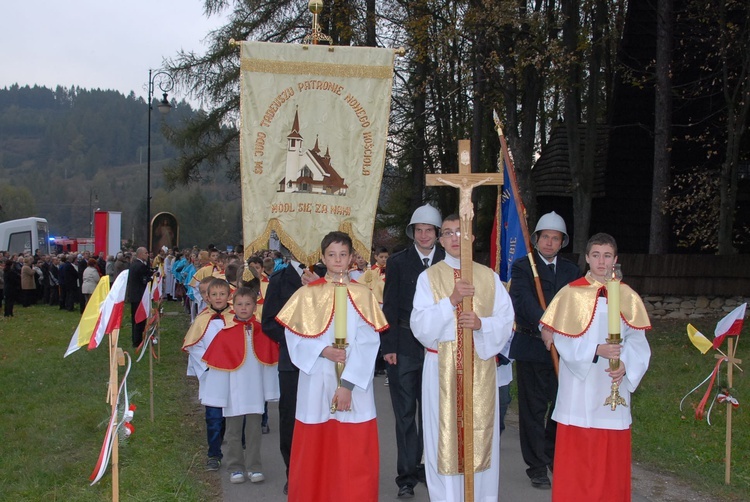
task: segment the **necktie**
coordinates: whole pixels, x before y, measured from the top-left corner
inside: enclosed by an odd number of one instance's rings
[[[428,268],[429,266],[429,258],[423,258],[424,268]]]
[[[547,265],[553,274],[554,276],[555,272],[555,264],[553,263],[551,263]]]

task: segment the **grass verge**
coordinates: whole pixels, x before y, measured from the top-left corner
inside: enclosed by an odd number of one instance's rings
[[[0,499],[19,501],[99,501],[112,499],[111,468],[97,485],[89,486],[88,478],[94,468],[103,439],[110,406],[105,402],[108,374],[108,353],[105,340],[98,349],[89,352],[84,348],[64,359],[63,355],[80,318],[78,314],[36,304],[29,308],[15,307],[15,319],[0,322],[0,414],[2,418],[0,452]],[[147,357],[133,364],[128,385],[132,403],[138,405],[134,418],[135,434],[120,446],[120,499],[132,501],[200,501],[221,499],[220,483],[215,474],[203,471],[206,459],[205,426],[194,382],[185,376],[185,358],[180,348],[188,323],[185,314],[163,316],[161,335],[161,360],[154,363],[154,423],[149,420],[149,366]],[[134,356],[130,343],[129,307],[126,305],[125,321],[119,345]],[[176,303],[167,303],[164,311],[177,313],[180,309]]]
[[[750,403],[747,399],[747,375],[750,365],[744,364],[744,373],[734,370],[734,395],[739,399],[740,407],[733,410],[732,422],[733,440],[731,458],[731,485],[724,485],[725,461],[726,405],[715,403],[711,416],[711,426],[704,420],[696,421],[694,411],[706,389],[705,385],[686,399],[681,413],[678,405],[683,396],[705,378],[712,370],[716,362],[713,349],[703,356],[690,342],[686,334],[687,320],[659,320],[654,323],[654,329],[647,334],[652,351],[650,367],[633,397],[633,455],[634,459],[676,476],[701,491],[714,494],[722,499],[731,501],[750,500],[750,435],[746,434],[750,427],[750,420],[746,408]],[[705,318],[690,321],[711,339],[717,319]],[[749,361],[747,357],[750,340],[743,340],[748,334],[740,335],[737,357]],[[726,364],[721,366],[721,382],[726,385]],[[726,341],[721,349],[726,353]],[[710,397],[715,399],[715,387]]]
[[[83,349],[63,360],[62,356],[81,316],[51,307],[35,306],[25,309],[17,307],[13,321],[0,321],[0,432],[0,500],[29,501],[92,501],[111,500],[111,472],[96,485],[89,486],[88,478],[96,462],[109,409],[105,402],[108,362],[106,346],[90,352]],[[653,353],[650,367],[633,399],[633,459],[670,474],[698,489],[729,501],[750,500],[750,422],[743,397],[748,382],[745,373],[735,372],[734,387],[741,406],[733,412],[732,485],[724,485],[725,405],[715,405],[711,425],[695,419],[693,409],[703,394],[699,391],[689,398],[682,413],[678,407],[681,397],[708,374],[715,363],[712,352],[704,356],[691,345],[685,333],[686,321],[657,321],[648,336]],[[133,401],[138,407],[134,421],[135,433],[120,449],[120,498],[131,501],[200,501],[221,499],[220,479],[213,473],[205,473],[205,425],[194,379],[185,377],[185,357],[179,349],[189,321],[180,311],[176,303],[167,303],[162,323],[161,360],[154,364],[155,390],[155,422],[149,420],[149,379],[147,358],[134,364],[128,386]],[[705,333],[711,333],[717,319],[700,319],[693,323]],[[130,326],[124,326],[120,345],[129,351]],[[749,341],[740,338],[738,357],[747,359]],[[726,378],[725,365],[721,377]]]

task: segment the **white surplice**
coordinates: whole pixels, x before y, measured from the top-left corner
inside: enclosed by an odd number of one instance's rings
[[[244,362],[235,371],[227,371],[215,368],[209,368],[205,375],[204,390],[201,401],[204,405],[223,408],[223,416],[228,417],[240,416],[250,414],[264,414],[266,401],[276,401],[280,397],[277,365],[267,365],[260,363],[254,354],[252,346],[252,331],[246,331],[245,336],[246,350]]]
[[[552,417],[558,423],[580,427],[615,430],[624,430],[629,428],[631,423],[631,393],[637,388],[649,365],[651,351],[643,329],[632,329],[620,319],[622,343],[620,358],[626,369],[626,373],[618,391],[628,406],[617,406],[614,411],[608,406],[602,405],[611,392],[611,379],[605,371],[609,366],[609,360],[600,356],[594,363],[597,345],[607,343],[608,331],[608,306],[605,298],[600,297],[597,301],[594,317],[588,329],[583,335],[574,338],[554,333],[554,343],[560,356],[559,383],[555,410]]]
[[[359,423],[371,420],[376,417],[373,389],[374,366],[380,342],[380,336],[372,327],[364,321],[348,298],[347,305],[347,357],[342,379],[355,384],[352,393],[352,410],[347,412],[337,411],[334,415],[330,413],[331,402],[337,387],[337,382],[334,363],[320,355],[323,349],[334,342],[334,321],[323,334],[315,338],[311,338],[300,336],[286,329],[286,340],[291,360],[300,370],[297,396],[296,419],[307,424],[318,424],[334,419],[340,422]]]

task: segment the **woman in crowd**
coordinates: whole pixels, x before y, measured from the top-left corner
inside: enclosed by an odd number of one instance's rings
[[[87,304],[97,285],[101,276],[100,275],[97,265],[97,260],[93,258],[90,258],[87,263],[87,267],[84,269],[83,276],[82,290],[84,306]]]
[[[20,258],[18,263],[22,263],[21,270],[21,302],[23,307],[29,307],[36,296],[36,286],[35,273],[32,267],[32,257],[26,257],[21,260]]]

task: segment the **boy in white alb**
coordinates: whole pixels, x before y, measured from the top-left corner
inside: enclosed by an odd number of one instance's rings
[[[462,501],[464,492],[464,456],[460,443],[463,439],[461,414],[473,411],[474,477],[474,494],[476,502],[497,502],[499,489],[500,435],[496,355],[502,351],[511,337],[514,315],[512,303],[497,274],[487,267],[473,262],[473,278],[461,277],[461,245],[460,222],[458,215],[450,215],[442,221],[440,242],[446,253],[445,259],[426,269],[418,277],[410,323],[413,334],[425,348],[422,390],[425,469],[430,498],[434,502]],[[463,410],[464,401],[460,397],[463,358],[473,359],[473,410]],[[473,343],[473,354],[463,354],[463,340],[471,335]],[[473,311],[463,311],[462,301],[464,297],[472,297]]]
[[[300,368],[294,431],[289,472],[289,502],[328,502],[335,499],[369,502],[378,502],[379,458],[376,414],[373,389],[374,366],[379,346],[379,332],[387,328],[387,323],[375,298],[366,286],[349,280],[347,273],[352,254],[352,239],[343,232],[331,232],[322,239],[321,248],[328,273],[325,277],[298,289],[277,315],[276,320],[285,327],[285,337],[292,362]],[[347,349],[332,347],[339,312],[336,312],[335,291],[344,288],[346,293],[345,326]],[[338,386],[336,363],[346,363]],[[337,286],[331,281],[336,278],[343,285]]]
[[[263,481],[260,446],[261,438],[261,420],[266,401],[279,399],[277,370],[279,346],[261,332],[260,325],[254,315],[258,293],[257,282],[256,288],[242,287],[236,290],[233,297],[235,315],[216,335],[203,356],[204,361],[210,369],[205,382],[204,404],[222,408],[226,423],[226,461],[231,483],[242,483],[247,478],[254,483]],[[242,442],[243,432],[245,439],[245,450]]]
[[[228,302],[229,294],[229,284],[219,279],[208,279],[201,282],[199,286],[201,296],[209,306],[200,312],[186,334],[182,349],[188,353],[188,361],[187,376],[197,376],[199,384],[199,398],[204,405],[207,431],[208,455],[206,470],[213,471],[218,470],[221,464],[222,454],[221,448],[222,440],[222,432],[224,421],[221,408],[206,405],[203,400],[206,387],[205,380],[208,373],[208,367],[202,359],[205,352],[215,336],[233,314]]]
[[[631,394],[637,387],[649,366],[650,350],[644,331],[651,328],[650,322],[641,298],[626,284],[620,284],[620,328],[622,343],[616,344],[608,343],[608,303],[605,284],[607,275],[617,260],[617,246],[613,236],[599,232],[587,242],[586,259],[590,269],[587,275],[570,283],[558,292],[540,320],[543,329],[552,330],[555,345],[560,355],[559,385],[553,418],[558,424],[556,438],[552,500],[556,502],[578,501],[605,502],[629,502],[631,498]],[[619,392],[628,406],[618,405],[614,410],[604,402],[610,395],[612,382],[619,384]],[[609,370],[609,359],[620,359],[618,370]]]

